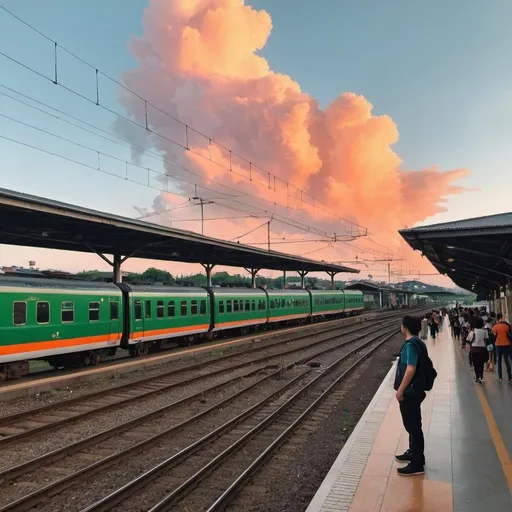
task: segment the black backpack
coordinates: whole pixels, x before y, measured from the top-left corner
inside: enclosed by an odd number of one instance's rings
[[[418,342],[418,340],[414,339],[412,341],[420,350],[420,355],[419,362],[417,370],[420,373],[424,391],[431,391],[433,388],[434,382],[437,377],[437,372],[434,367],[432,361],[429,356],[426,348],[423,344]]]

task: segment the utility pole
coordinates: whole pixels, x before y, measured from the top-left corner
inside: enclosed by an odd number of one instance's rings
[[[269,221],[267,225],[267,229],[268,247],[268,248],[269,253],[271,249],[270,242],[271,235],[270,234],[270,229],[271,221]]]
[[[390,286],[391,282],[391,272],[390,263],[389,259],[387,263],[388,267],[388,283]]]
[[[205,200],[203,198],[199,197],[194,197],[191,199],[199,201],[201,209],[201,234],[204,235],[204,204],[214,204],[214,202]]]

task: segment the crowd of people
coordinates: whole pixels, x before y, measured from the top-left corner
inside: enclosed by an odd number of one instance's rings
[[[474,368],[476,383],[483,383],[484,371],[493,372],[497,366],[498,380],[502,383],[503,377],[503,361],[507,371],[508,382],[512,385],[512,372],[511,368],[512,350],[512,327],[503,317],[502,313],[487,312],[487,308],[470,308],[456,307],[448,312],[453,337],[461,343],[461,348],[468,351],[469,365]]]

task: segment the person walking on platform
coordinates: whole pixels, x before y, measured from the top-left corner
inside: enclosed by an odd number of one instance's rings
[[[490,317],[488,317],[488,320],[484,327],[488,334],[487,348],[489,356],[488,362],[486,366],[486,371],[493,372],[495,367],[495,355],[496,347],[495,345],[496,337],[492,331],[492,326],[490,322]]]
[[[492,329],[493,334],[496,336],[496,350],[498,373],[498,380],[502,382],[502,359],[504,359],[507,370],[509,383],[512,384],[512,375],[510,362],[511,352],[511,343],[510,339],[512,335],[510,324],[503,320],[503,315],[500,313],[497,314],[497,321],[495,325]]]
[[[454,339],[460,343],[461,332],[461,328],[458,317],[454,316],[452,325],[453,331],[453,335]]]
[[[428,339],[428,320],[427,315],[424,315],[424,316],[421,322],[421,339],[424,340]]]
[[[395,456],[398,462],[409,463],[406,467],[398,468],[398,474],[402,476],[424,475],[425,458],[424,453],[424,438],[422,427],[421,404],[426,396],[425,390],[430,389],[427,372],[429,367],[434,374],[432,382],[436,375],[431,364],[426,345],[418,336],[421,330],[421,319],[417,317],[405,316],[402,322],[401,331],[405,339],[405,343],[402,347],[398,361],[394,387],[399,404],[404,427],[409,435],[409,448],[404,454]]]
[[[435,339],[438,331],[438,323],[437,316],[434,311],[431,315],[430,318],[429,324],[430,328],[430,333],[432,338]]]
[[[484,323],[482,318],[478,317],[476,321],[475,327],[469,334],[467,340],[470,345],[470,349],[475,375],[475,383],[482,383],[483,379],[484,366],[488,359],[488,352],[487,348],[488,340],[488,334],[484,327]]]

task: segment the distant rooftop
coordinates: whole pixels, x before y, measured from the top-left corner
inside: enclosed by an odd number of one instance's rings
[[[416,227],[411,230],[406,229],[402,232],[415,231],[413,232],[429,231],[433,229],[438,231],[451,230],[467,230],[484,228],[503,227],[509,227],[512,223],[512,212],[505,213],[466,219],[455,221]]]

